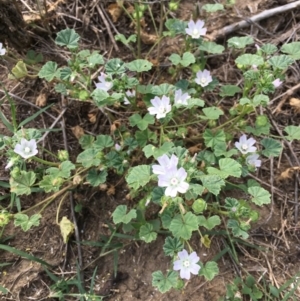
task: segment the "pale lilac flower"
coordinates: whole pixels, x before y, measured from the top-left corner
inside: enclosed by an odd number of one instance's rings
[[[35,140],[33,139],[29,140],[29,141],[23,138],[22,138],[20,143],[15,145],[14,152],[16,153],[25,159],[29,158],[36,155],[38,152],[37,148],[37,144]]]
[[[253,70],[257,71],[258,70],[257,65],[253,65],[251,66]]]
[[[6,51],[6,49],[2,47],[4,46],[2,45],[4,44],[0,43],[0,55],[5,55]]]
[[[200,259],[197,255],[196,252],[193,252],[189,255],[187,251],[185,249],[178,253],[179,260],[175,260],[173,268],[175,270],[180,270],[180,278],[189,280],[190,278],[190,274],[198,275],[200,268],[200,266],[196,263],[198,263]]]
[[[255,44],[255,46],[258,52],[261,48],[258,44]]]
[[[276,79],[272,82],[272,83],[275,88],[279,87],[283,82],[278,78]]]
[[[96,83],[96,88],[99,89],[103,90],[107,92],[109,90],[113,87],[113,83],[109,81],[106,81],[107,77],[108,77],[105,73],[101,72],[101,75],[98,77],[99,83]]]
[[[183,181],[187,178],[187,173],[184,168],[183,169],[182,167],[177,170],[176,168],[168,170],[168,173],[164,174],[160,174],[158,177],[158,186],[161,187],[166,187],[165,194],[166,196],[175,197],[177,197],[176,196],[178,192],[183,193],[184,193],[188,190],[189,186],[188,182]]]
[[[257,154],[251,154],[253,155],[249,155],[246,159],[246,163],[251,166],[256,167],[260,167],[261,165],[261,160],[257,159],[259,158],[259,155]]]
[[[204,21],[200,20],[197,20],[196,24],[192,19],[188,24],[188,28],[185,29],[185,32],[194,39],[197,39],[206,34],[207,30],[207,28],[204,28]]]
[[[153,165],[152,168],[154,174],[161,175],[168,173],[168,171],[173,169],[177,169],[178,159],[178,157],[173,154],[170,159],[165,153],[164,155],[157,158],[157,162],[158,161],[160,165]]]
[[[255,152],[257,148],[253,146],[256,142],[256,140],[252,138],[247,139],[247,137],[244,133],[240,138],[238,142],[235,143],[235,147],[243,154],[251,153]]]
[[[187,93],[182,93],[184,92],[180,89],[178,90],[176,90],[175,93],[174,103],[177,105],[188,105],[188,104],[187,100],[191,98],[191,96]]]
[[[14,160],[11,159],[5,167],[5,170],[10,169],[14,164]]]
[[[153,107],[149,107],[148,110],[151,116],[152,115],[156,115],[157,120],[158,119],[163,118],[165,117],[167,113],[171,111],[170,98],[163,95],[161,99],[157,96],[153,99],[149,101],[152,103]]]
[[[125,105],[129,105],[130,103],[130,102],[127,97],[132,98],[133,98],[137,95],[136,94],[135,90],[132,91],[128,90],[128,92],[127,90],[125,94],[127,95],[124,97],[124,103]]]
[[[117,142],[115,145],[115,149],[116,151],[120,151],[122,148]]]
[[[205,69],[203,71],[199,71],[196,73],[196,77],[195,82],[203,87],[207,86],[211,81],[212,83],[212,78],[209,71]]]

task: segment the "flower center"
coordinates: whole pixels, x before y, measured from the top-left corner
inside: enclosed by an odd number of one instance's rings
[[[242,144],[241,148],[245,151],[248,149],[248,145],[246,144]]]
[[[179,182],[177,178],[176,179],[175,177],[171,179],[170,183],[173,187],[174,186],[178,185],[178,181]]]
[[[207,82],[206,78],[204,78],[202,77],[200,81],[201,81],[202,84],[205,84]]]
[[[193,30],[193,35],[196,36],[198,35],[199,31],[196,29]]]
[[[186,260],[183,260],[182,265],[185,267],[189,267],[190,266],[190,262],[187,258]]]
[[[165,108],[162,106],[159,107],[159,112],[161,113],[165,113]]]
[[[30,154],[31,149],[29,147],[25,147],[24,150],[24,152],[28,154],[29,152]]]

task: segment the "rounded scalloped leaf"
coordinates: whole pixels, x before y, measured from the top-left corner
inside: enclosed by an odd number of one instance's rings
[[[78,48],[78,42],[80,38],[80,36],[76,33],[74,29],[67,28],[67,29],[60,31],[57,35],[56,40],[55,38],[55,43],[60,46],[65,46],[70,49],[74,49]]]

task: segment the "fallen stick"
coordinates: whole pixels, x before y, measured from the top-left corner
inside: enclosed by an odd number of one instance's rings
[[[208,36],[211,40],[215,40],[220,37],[224,36],[228,34],[251,25],[251,23],[260,21],[261,20],[265,19],[277,14],[282,13],[300,6],[300,1],[296,1],[286,5],[280,6],[272,9],[266,10],[258,14],[253,16],[247,20],[244,20],[225,27],[222,29],[215,32]]]

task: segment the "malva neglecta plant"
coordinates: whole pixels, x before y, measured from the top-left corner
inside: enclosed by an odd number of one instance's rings
[[[107,115],[111,124],[115,122],[114,110],[133,112],[126,122],[114,130],[113,134],[83,135],[79,140],[82,150],[75,162],[70,162],[68,153],[62,149],[56,154],[46,151],[54,161],[43,160],[39,156],[43,150],[37,142],[43,134],[39,129],[25,128],[26,122],[11,125],[7,120],[12,136],[1,136],[0,147],[3,156],[7,158],[6,170],[10,170],[10,189],[13,201],[19,212],[13,215],[4,209],[0,215],[1,227],[5,226],[11,219],[25,231],[39,224],[45,204],[55,198],[61,197],[70,189],[83,185],[98,187],[106,181],[109,172],[114,172],[118,175],[125,175],[131,198],[136,202],[132,209],[123,204],[114,209],[112,219],[120,231],[133,235],[135,239],[150,243],[156,240],[158,234],[163,230],[166,236],[163,251],[170,259],[169,269],[165,271],[153,271],[153,284],[162,294],[173,288],[184,287],[183,278],[188,280],[194,275],[202,276],[211,281],[218,273],[218,264],[214,261],[202,262],[189,241],[199,239],[206,248],[211,247],[211,230],[228,229],[228,235],[246,240],[252,225],[260,218],[255,207],[270,203],[270,193],[253,180],[246,180],[246,176],[261,167],[264,158],[279,156],[282,149],[280,141],[271,135],[271,125],[264,109],[268,106],[269,96],[284,81],[284,73],[295,60],[299,46],[299,41],[283,45],[280,50],[275,45],[265,44],[257,47],[255,53],[246,53],[246,46],[254,43],[251,37],[234,37],[228,40],[228,48],[233,49],[232,54],[243,81],[240,86],[220,84],[206,67],[206,55],[223,53],[225,47],[203,39],[206,29],[202,20],[186,22],[174,19],[166,21],[164,36],[183,36],[185,40],[182,52],[169,56],[171,81],[158,85],[148,82],[147,74],[153,67],[150,61],[142,59],[125,62],[118,58],[107,60],[96,51],[79,50],[79,36],[72,28],[59,31],[55,41],[57,45],[66,48],[71,52],[67,66],[58,66],[56,62],[48,61],[40,69],[37,75],[48,82],[52,82],[56,92],[71,98],[92,103]],[[30,216],[22,212],[22,196],[33,193],[50,193],[50,197],[40,204],[40,213]],[[299,138],[299,127],[287,126],[285,139],[292,141]],[[217,92],[219,98],[214,105],[209,105],[202,97],[209,91]],[[159,213],[155,219],[147,221],[145,213],[150,205],[159,208]],[[189,145],[200,142],[202,146],[197,153],[189,153]],[[228,188],[243,192],[241,198],[232,197]],[[232,98],[232,107],[220,106],[224,98]],[[140,165],[132,162],[136,153],[144,155]],[[65,243],[72,232],[61,226]],[[188,130],[194,126],[198,132],[191,137]],[[182,78],[182,69],[189,70],[187,78]],[[143,102],[146,106],[141,109],[137,105],[137,101]],[[1,55],[8,55],[0,44]],[[228,197],[219,196],[223,190]],[[194,56],[195,51],[199,51],[200,55]]]

